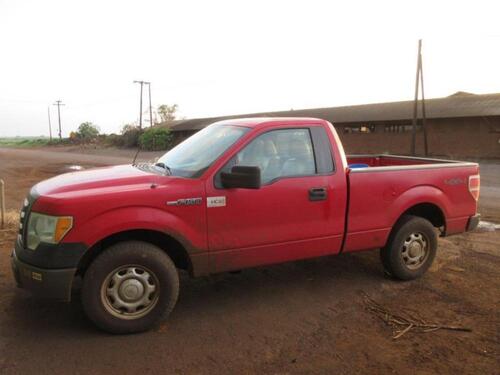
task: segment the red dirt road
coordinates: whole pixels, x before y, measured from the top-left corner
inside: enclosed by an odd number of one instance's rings
[[[180,299],[171,317],[154,332],[127,336],[111,336],[97,330],[85,319],[78,297],[70,304],[39,300],[16,288],[10,271],[9,256],[16,232],[13,228],[0,232],[0,374],[155,373],[203,374],[210,373],[265,373],[276,374],[299,373],[372,373],[424,374],[433,373],[497,374],[500,361],[500,318],[498,312],[500,304],[500,232],[472,233],[441,239],[436,262],[427,275],[413,282],[397,282],[384,277],[377,251],[304,261],[243,271],[239,274],[223,274],[193,280],[182,274]],[[128,157],[31,150],[0,149],[0,177],[7,181],[7,207],[17,209],[32,184],[63,171],[69,165],[90,166],[131,162]],[[392,329],[366,310],[362,302],[363,292],[390,310],[415,312],[426,320],[471,328],[472,332],[437,331],[430,333],[408,333],[396,340],[392,339]],[[491,163],[482,168],[482,183],[487,192],[480,205],[490,220],[500,222],[498,164]]]

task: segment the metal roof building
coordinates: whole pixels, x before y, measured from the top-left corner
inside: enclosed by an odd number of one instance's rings
[[[284,111],[253,113],[247,114],[180,120],[173,121],[171,127],[172,132],[183,131],[197,131],[216,121],[234,118],[249,117],[315,117],[325,119],[335,124],[341,124],[365,122],[367,123],[376,122],[411,120],[413,115],[413,101],[394,102],[335,107],[319,108]],[[491,116],[500,116],[500,93],[479,95],[459,92],[448,97],[426,100],[426,111],[428,119]]]
[[[407,133],[411,132],[411,122],[413,115],[414,101],[393,102],[348,106],[269,112],[181,120],[177,120],[170,124],[171,130],[179,141],[216,121],[244,117],[313,117],[325,119],[333,123],[342,139],[348,153],[368,152],[387,152],[405,154],[409,152],[410,137]],[[479,95],[462,92],[458,92],[448,97],[425,100],[430,144],[431,155],[454,157],[500,157],[500,93]],[[419,104],[419,117],[421,108]],[[423,143],[417,139],[418,143]]]

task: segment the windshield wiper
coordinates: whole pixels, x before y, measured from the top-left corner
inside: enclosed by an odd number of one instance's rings
[[[167,173],[167,175],[172,175],[171,169],[164,163],[163,162],[160,162],[153,164],[158,167],[163,168]]]

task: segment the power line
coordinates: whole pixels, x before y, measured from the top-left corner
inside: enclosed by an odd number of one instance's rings
[[[53,105],[57,106],[58,112],[58,116],[59,134],[59,138],[62,142],[62,137],[61,122],[60,111],[60,107],[66,105],[61,103],[63,102],[61,100],[57,100]]]

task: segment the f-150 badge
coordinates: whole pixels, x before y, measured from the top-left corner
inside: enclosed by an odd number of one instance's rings
[[[445,184],[453,186],[458,185],[465,184],[465,180],[461,178],[449,178],[451,179],[444,180]]]
[[[198,205],[202,203],[202,198],[200,197],[196,197],[198,198],[190,198],[180,199],[173,201],[167,201],[166,205],[167,204],[169,206],[183,206]]]

